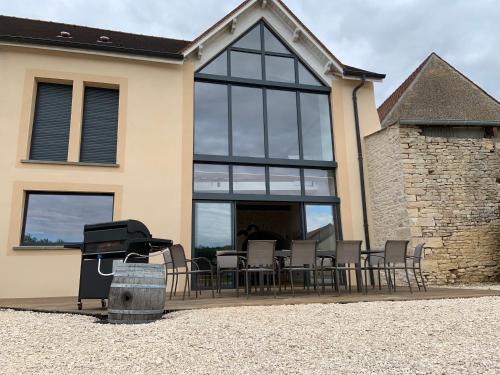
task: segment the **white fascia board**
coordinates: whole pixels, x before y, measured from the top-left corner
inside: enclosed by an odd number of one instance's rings
[[[218,34],[222,31],[226,31],[228,24],[232,22],[233,19],[238,17],[244,12],[248,9],[252,7],[259,0],[251,1],[229,18],[223,22],[198,41],[183,52],[184,56],[185,57],[189,56],[193,51],[197,50],[199,46],[204,46],[205,42]],[[238,19],[238,24],[236,30],[241,28],[241,25]]]
[[[285,15],[288,19],[295,27],[293,31],[295,34],[295,30],[298,28],[303,36],[299,40],[307,36],[307,41],[313,45],[317,49],[325,54],[338,71],[341,74],[343,70],[343,67],[339,65],[337,61],[330,56],[331,52],[325,49],[325,47],[319,44],[316,39],[308,30],[303,28],[298,24],[296,22],[289,14],[288,10],[284,8],[280,2],[273,1],[273,6],[280,10],[281,15]]]
[[[69,53],[111,57],[115,58],[142,61],[181,65],[183,64],[183,60],[179,60],[166,58],[156,57],[151,57],[139,55],[123,53],[117,53],[102,51],[98,51],[86,49],[74,48],[67,48],[61,47],[47,46],[39,44],[17,43],[8,42],[0,41],[0,46],[6,46],[26,48],[45,50]]]
[[[289,48],[306,62],[313,71],[329,85],[334,77],[342,74],[342,69],[321,46],[317,44],[313,38],[309,36],[307,32],[303,29],[301,37],[294,41],[294,35],[298,26],[294,20],[289,16],[289,13],[276,7],[278,3],[271,0],[264,8],[260,6],[260,1],[255,1],[250,3],[239,12],[228,19],[197,43],[192,46],[184,52],[185,58],[190,58],[194,65],[195,71],[204,65],[223,50],[256,23],[263,18],[275,32],[287,43]],[[334,74],[330,73],[325,73],[325,66],[332,63],[338,71]],[[229,27],[233,18],[238,18],[235,30],[232,34]],[[202,47],[199,55],[196,52],[199,47]]]

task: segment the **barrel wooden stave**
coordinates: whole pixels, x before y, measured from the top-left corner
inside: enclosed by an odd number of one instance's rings
[[[110,289],[108,301],[108,322],[113,323],[146,323],[154,321],[161,318],[163,314],[166,294],[165,275],[164,265],[156,264],[132,263],[124,263],[117,266]]]

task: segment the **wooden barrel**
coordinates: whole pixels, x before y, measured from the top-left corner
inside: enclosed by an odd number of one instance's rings
[[[123,263],[116,267],[110,289],[108,300],[108,322],[113,323],[146,323],[154,321],[161,318],[163,314],[166,294],[165,275],[164,265],[158,264],[130,263]]]

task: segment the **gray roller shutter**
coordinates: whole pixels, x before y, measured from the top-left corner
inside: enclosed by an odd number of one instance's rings
[[[86,87],[84,97],[83,119],[80,156],[80,162],[103,163],[108,163],[112,164],[116,163],[117,132],[118,116],[119,90],[109,89]]]
[[[72,86],[68,85],[47,83],[38,83],[37,88],[36,100],[30,151],[30,160],[59,161],[67,161],[71,113],[72,93]]]

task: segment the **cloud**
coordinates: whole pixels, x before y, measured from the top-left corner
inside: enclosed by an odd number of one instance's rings
[[[495,97],[500,99],[500,55],[497,51],[500,41],[498,21],[500,17],[500,3],[496,0],[386,0],[284,0],[292,10],[331,50],[343,63],[387,74],[386,80],[376,85],[376,98],[378,105],[414,70],[427,55],[434,51]],[[0,13],[10,15],[78,24],[144,34],[191,40],[239,4],[238,0],[171,0],[167,1],[151,0],[136,1],[132,0],[113,1],[109,0],[28,0],[20,2],[0,0]]]

